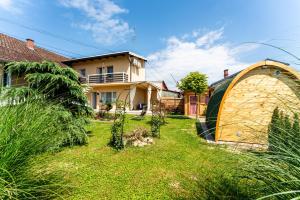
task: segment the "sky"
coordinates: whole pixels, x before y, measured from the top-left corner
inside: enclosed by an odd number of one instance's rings
[[[170,89],[176,89],[176,82],[192,71],[197,71],[208,74],[209,84],[222,78],[224,69],[229,69],[230,74],[243,69],[252,64],[267,58],[289,63],[293,67],[300,70],[300,40],[300,0],[294,0],[167,0],[54,0],[0,0],[0,32],[23,40],[27,38],[34,39],[37,45],[59,53],[71,58],[96,55],[118,51],[132,51],[147,58],[146,75],[148,81],[165,80]],[[261,43],[270,44],[284,49],[295,56],[290,55],[284,52]]]

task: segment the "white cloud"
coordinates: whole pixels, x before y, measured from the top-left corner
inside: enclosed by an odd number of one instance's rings
[[[200,35],[196,32],[192,32],[192,34],[185,34],[184,37],[179,38],[174,36],[167,39],[166,46],[164,49],[155,52],[148,56],[149,64],[147,74],[147,79],[150,80],[156,79],[165,80],[170,87],[174,89],[175,87],[175,83],[170,74],[172,73],[176,80],[178,81],[190,72],[197,71],[207,74],[210,82],[211,83],[220,79],[223,77],[223,70],[228,68],[230,73],[236,72],[244,68],[250,64],[238,61],[239,54],[243,52],[253,50],[256,46],[246,47],[242,46],[234,48],[229,44],[219,42],[223,35],[224,31],[222,27],[221,29],[210,31],[203,35]],[[189,35],[192,37],[187,37]]]
[[[91,31],[93,36],[97,42],[104,44],[110,45],[119,42],[126,42],[129,38],[133,36],[134,32],[127,22],[117,17],[117,16],[121,14],[128,13],[128,10],[122,8],[110,0],[59,0],[62,5],[69,8],[74,8],[80,10],[87,17],[88,21],[84,23],[80,23],[78,26],[84,30]]]
[[[21,12],[20,4],[25,3],[21,0],[0,0],[0,9],[1,9],[5,10],[13,14],[20,14]]]

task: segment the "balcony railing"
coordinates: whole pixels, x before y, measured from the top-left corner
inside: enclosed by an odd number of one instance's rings
[[[123,82],[128,82],[128,74],[124,72],[118,72],[116,73],[97,74],[92,74],[87,76],[89,77],[81,77],[80,80],[81,83],[95,84],[102,83],[106,83]]]

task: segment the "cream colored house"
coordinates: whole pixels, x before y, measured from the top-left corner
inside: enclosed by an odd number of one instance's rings
[[[89,57],[86,57],[64,61],[63,63],[73,68],[79,73],[82,84],[88,85],[86,93],[90,104],[96,110],[101,109],[102,105],[109,104],[114,105],[117,99],[125,101],[129,104],[128,110],[141,110],[143,106],[147,106],[147,110],[151,110],[151,101],[160,99],[162,88],[157,84],[146,81],[145,74],[145,64],[147,60],[143,57],[131,52],[119,52],[113,53]]]

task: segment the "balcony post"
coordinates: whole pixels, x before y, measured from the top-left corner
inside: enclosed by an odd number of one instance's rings
[[[123,77],[123,82],[125,82],[125,72],[122,73]]]

